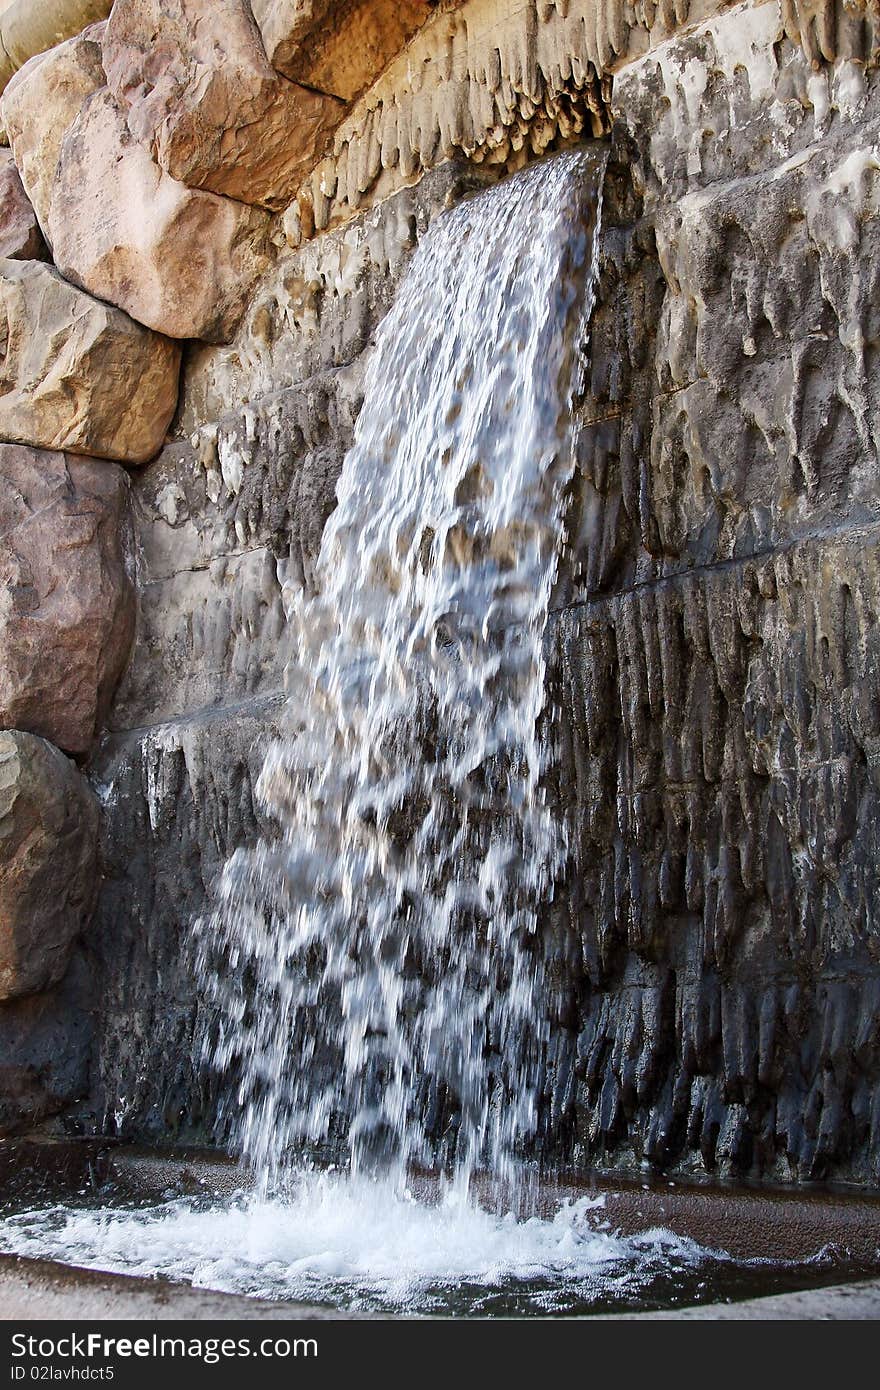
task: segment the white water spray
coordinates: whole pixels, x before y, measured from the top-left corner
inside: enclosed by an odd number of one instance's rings
[[[220,910],[203,928],[203,964],[221,1020],[211,1059],[221,1074],[240,1075],[238,1141],[269,1191],[283,1177],[292,1155],[346,1132],[353,1172],[390,1168],[399,1180],[413,1163],[430,1163],[444,1143],[464,1189],[478,1164],[507,1183],[518,1147],[534,1133],[544,1025],[539,916],[565,859],[565,836],[545,797],[538,725],[545,699],[544,633],[563,529],[564,493],[572,471],[572,407],[592,306],[604,154],[575,152],[535,166],[441,216],[426,235],[381,329],[366,378],[365,400],[317,564],[318,597],[295,596],[288,617],[293,636],[286,735],[269,754],[257,791],[283,828],[282,842],[235,854],[223,877]]]
[[[593,302],[604,155],[580,151],[539,164],[443,215],[427,232],[377,340],[366,382],[365,402],[320,553],[317,598],[293,597],[288,617],[296,659],[290,671],[287,732],[268,758],[258,790],[282,827],[281,840],[235,855],[222,877],[220,911],[197,927],[200,967],[218,1013],[209,1055],[221,1078],[238,1077],[231,1118],[240,1148],[258,1176],[256,1194],[161,1202],[137,1210],[72,1206],[24,1212],[0,1222],[0,1249],[265,1296],[314,1299],[343,1307],[462,1311],[572,1311],[602,1296],[632,1297],[672,1269],[692,1269],[703,1252],[661,1231],[623,1240],[602,1222],[601,1203],[584,1197],[544,1217],[528,1212],[516,1159],[535,1134],[546,1013],[539,921],[567,855],[565,835],[545,797],[540,723],[545,699],[544,633],[563,531],[564,494],[573,469],[573,407]],[[456,1181],[416,1201],[408,1171],[439,1159],[453,1162]],[[304,1155],[328,1145],[346,1151],[348,1171],[310,1171]],[[486,1170],[479,1186],[487,1211],[470,1188],[475,1168]]]

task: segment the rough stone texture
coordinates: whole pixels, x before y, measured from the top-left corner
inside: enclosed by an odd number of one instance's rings
[[[46,52],[39,52],[21,67],[5,89],[0,106],[0,114],[7,131],[18,171],[44,235],[49,239],[48,225],[51,196],[63,139],[87,97],[104,85],[100,42],[104,26],[97,25]]]
[[[65,974],[74,943],[88,919],[95,899],[98,820],[97,806],[86,782],[64,755],[45,741],[20,732],[0,732],[0,902],[0,1003],[39,993],[58,984]]]
[[[62,982],[56,989],[31,997],[0,1004],[0,1138],[26,1131],[88,1096],[89,1068],[93,1037],[91,972],[87,959],[76,950]]]
[[[161,167],[181,183],[275,209],[289,203],[298,183],[320,157],[346,109],[342,102],[279,77],[269,64],[247,0],[116,0],[104,39],[103,60],[111,92],[126,112],[130,133],[151,150]]]
[[[71,286],[49,265],[29,260],[0,263],[0,312],[4,354],[0,362],[0,437],[44,449],[64,450],[138,464],[151,459],[161,447],[177,403],[180,350],[176,343],[149,331],[121,312]]]
[[[235,330],[255,281],[268,266],[268,215],[230,199],[188,188],[167,175],[128,131],[124,117],[106,88],[88,97],[63,140],[49,211],[49,237],[57,267],[68,279],[125,310],[138,321],[173,338],[199,338],[212,342],[226,341]]]
[[[88,751],[129,653],[134,623],[134,595],[126,572],[128,486],[124,472],[112,465],[57,453],[40,452],[13,445],[0,445],[0,651],[0,726],[22,729],[49,739],[72,754]]]
[[[289,78],[348,101],[359,95],[381,72],[431,14],[434,7],[430,0],[343,0],[343,4],[323,0],[252,0],[253,13],[261,32],[267,54],[274,67]]]
[[[490,175],[458,160],[426,175],[416,188],[404,190],[368,214],[294,251],[285,250],[258,286],[233,340],[226,347],[195,346],[188,352],[175,431],[186,439],[235,409],[335,368],[351,365],[367,347],[378,322],[391,303],[399,280],[431,218],[460,197],[482,186]]]
[[[447,159],[462,156],[511,172],[533,157],[592,133],[595,137],[608,131],[611,84],[645,50],[667,51],[669,35],[726,8],[727,0],[685,0],[633,5],[627,0],[469,0],[464,4],[442,4],[368,91],[357,101],[335,135],[332,148],[304,184],[286,220],[291,243],[338,224]],[[880,46],[880,21],[866,0],[786,0],[783,15],[776,0],[756,0],[755,8],[767,3],[777,17],[780,39],[787,32],[816,68],[837,58],[873,62]],[[681,93],[692,114],[702,96],[685,82]],[[698,139],[699,121],[687,119],[687,137]],[[755,50],[758,68],[763,63],[760,47]]]
[[[138,631],[131,663],[109,716],[109,732],[92,767],[107,816],[102,852],[105,874],[93,934],[99,965],[100,1022],[94,1106],[109,1128],[126,1134],[206,1136],[215,1098],[194,1054],[193,1039],[202,1025],[188,948],[190,920],[208,908],[218,871],[232,850],[272,831],[253,791],[283,699],[285,661],[284,590],[307,584],[359,404],[364,352],[423,231],[453,192],[471,186],[450,171],[439,172],[357,223],[282,259],[248,314],[266,326],[253,332],[246,324],[230,348],[197,349],[190,372],[191,395],[182,412],[211,422],[171,447],[132,481],[134,522],[140,549]],[[268,395],[258,389],[273,378],[280,384],[299,381]],[[308,311],[299,288],[314,281]]]
[[[33,208],[24,190],[10,151],[0,149],[0,258],[31,259],[44,259],[47,253]]]
[[[110,736],[92,772],[107,813],[101,852],[105,878],[92,934],[98,961],[98,1043],[92,1071],[93,1094],[86,1108],[87,1122],[96,1114],[101,1133],[203,1140],[211,1136],[216,1112],[216,1079],[200,1064],[198,1040],[205,1022],[200,1013],[189,924],[208,909],[217,877],[231,850],[273,833],[253,793],[282,700],[279,696],[185,714],[153,729]]]
[[[880,1181],[878,880],[877,692],[878,490],[876,256],[878,80],[854,62],[816,73],[785,39],[779,10],[768,5],[735,10],[634,64],[616,82],[615,107],[632,140],[635,183],[644,193],[644,216],[606,234],[568,570],[550,640],[563,760],[557,793],[570,818],[575,848],[569,882],[548,922],[556,1028],[546,1080],[546,1144],[552,1151],[611,1166],[646,1165],[780,1178],[841,1176]]]
[[[441,7],[354,106],[337,131],[330,151],[305,181],[284,220],[290,244],[344,222],[448,160],[463,157],[502,173],[521,168],[529,159],[577,139],[606,132],[610,81],[606,74],[614,52],[626,53],[631,32],[627,23],[617,26],[597,40],[596,0],[572,0],[563,8],[537,0],[470,0],[465,6]]]
[[[335,486],[360,402],[357,372],[341,370],[310,379],[299,388],[271,396],[200,431],[195,444],[168,448],[134,488],[134,512],[140,551],[139,578],[142,592],[134,656],[114,705],[111,727],[154,724],[186,712],[249,699],[280,690],[286,661],[284,594],[310,585],[325,520],[335,505]]]
[[[543,924],[551,985],[541,1147],[548,1160],[785,1180],[829,1177],[880,1183],[878,855],[880,492],[878,488],[878,136],[880,89],[865,12],[778,5],[740,6],[678,38],[656,33],[613,52],[615,144],[566,556],[547,642],[559,761],[551,788],[571,826],[572,863]],[[183,951],[187,920],[208,907],[214,873],[230,850],[265,831],[252,788],[283,689],[283,584],[308,582],[300,537],[317,535],[356,402],[360,358],[433,206],[419,203],[427,182],[277,262],[228,348],[190,353],[179,424],[186,433],[136,484],[139,534],[144,537],[143,645],[111,717],[113,732],[95,768],[108,804],[107,879],[96,924],[103,1005],[96,1104],[111,1117],[125,1095],[124,1132],[205,1133],[215,1098],[187,1048],[203,1024]],[[484,150],[501,108],[509,114],[495,148],[532,129],[529,102],[570,83],[607,101],[586,66],[600,36],[582,31],[583,6],[541,6],[547,27],[525,54],[496,7],[472,0],[420,92],[395,63],[340,131],[314,222],[343,221],[367,189],[366,202],[453,150]],[[321,501],[304,532],[290,507],[306,480]],[[335,403],[318,431],[307,421],[311,391]],[[816,65],[796,17],[837,58]],[[445,15],[423,28],[409,52],[427,52]],[[451,52],[464,79],[431,87]],[[441,114],[452,135],[437,144]]]

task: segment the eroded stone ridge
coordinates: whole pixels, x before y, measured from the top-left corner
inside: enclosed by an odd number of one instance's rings
[[[871,62],[876,58],[880,36],[880,16],[872,0],[782,0],[782,12],[787,35],[801,47],[815,70],[840,58]]]
[[[492,0],[472,0],[464,7],[441,7],[356,104],[336,133],[332,148],[305,182],[285,221],[291,244],[345,220],[444,161],[461,156],[503,171],[516,170],[532,158],[575,138],[605,133],[610,82],[601,80],[615,54],[627,51],[629,28],[597,26],[596,0],[574,0],[562,7],[530,0],[520,6]]]
[[[0,725],[40,735],[72,754],[87,753],[129,653],[134,628],[134,596],[126,570],[128,484],[124,471],[110,464],[11,445],[0,445],[0,651]]]
[[[128,127],[134,137],[151,150],[159,165],[176,180],[245,202],[278,208],[289,202],[299,182],[323,152],[346,107],[334,97],[298,85],[277,74],[268,61],[247,0],[116,0],[104,39],[103,60],[111,92],[126,112]]]
[[[48,743],[25,733],[0,731],[0,992],[0,1003],[44,991],[60,982],[66,971],[74,943],[89,919],[95,897],[98,818],[97,805],[87,783],[67,759]]]
[[[43,449],[64,450],[137,464],[146,462],[160,450],[177,402],[180,350],[177,344],[141,326],[119,310],[90,297],[64,280],[52,267],[36,261],[0,262],[0,319],[4,326],[4,354],[0,362],[0,438]]]

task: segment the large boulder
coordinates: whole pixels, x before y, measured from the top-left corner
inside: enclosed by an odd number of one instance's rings
[[[0,92],[18,69],[34,55],[44,52],[60,41],[81,33],[86,26],[106,18],[111,8],[112,0],[6,0],[0,6]]]
[[[62,141],[86,98],[105,84],[101,58],[101,37],[104,25],[95,25],[76,37],[34,56],[17,71],[3,94],[0,110],[21,179],[44,234],[48,238],[49,207]]]
[[[70,285],[52,267],[37,261],[0,261],[0,323],[3,327],[5,355],[0,359],[0,438],[45,449],[62,450],[140,464],[154,456],[162,445],[177,402],[180,346],[134,322],[129,316]]]
[[[8,149],[0,149],[0,258],[31,259],[45,258],[46,250],[35,213],[22,184],[11,153]]]
[[[275,68],[288,77],[350,101],[370,85],[435,9],[430,0],[352,0],[341,6],[333,0],[252,0],[252,9],[260,29],[268,57]]]
[[[136,320],[170,337],[222,342],[231,338],[247,304],[253,285],[269,264],[269,214],[230,199],[189,188],[169,176],[129,132],[124,115],[106,88],[89,96],[63,140],[50,202],[49,237],[57,267],[66,278],[123,309]]]
[[[104,38],[103,61],[110,89],[126,112],[129,131],[150,149],[163,169],[181,183],[275,209],[289,203],[303,178],[317,162],[346,110],[343,102],[280,78],[268,61],[248,0],[116,0]]]
[[[134,628],[134,593],[126,572],[128,482],[125,473],[116,466],[58,453],[44,453],[14,445],[0,445],[0,690],[0,727],[18,728],[47,738],[73,755],[87,752],[129,654]]]
[[[88,785],[73,765],[52,744],[24,733],[0,731],[0,1003],[38,993],[58,984],[66,972],[73,946],[91,914],[97,890],[98,807]]]

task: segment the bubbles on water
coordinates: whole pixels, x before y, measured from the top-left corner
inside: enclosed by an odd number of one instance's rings
[[[489,1212],[449,1191],[434,1206],[417,1201],[411,1193],[337,1174],[301,1174],[295,1189],[285,1201],[242,1197],[224,1201],[174,1200],[136,1211],[59,1207],[24,1213],[0,1222],[0,1250],[38,1258],[58,1258],[79,1267],[146,1277],[159,1276],[209,1289],[264,1298],[319,1303],[353,1311],[477,1314],[504,1311],[535,1313],[583,1311],[597,1302],[633,1302],[673,1270],[695,1272],[707,1254],[699,1247],[666,1231],[650,1230],[637,1237],[621,1237],[604,1222],[601,1199],[585,1197],[565,1203],[552,1217],[521,1220]]]

